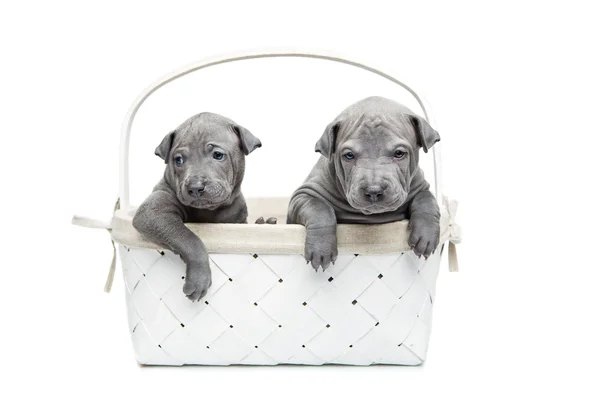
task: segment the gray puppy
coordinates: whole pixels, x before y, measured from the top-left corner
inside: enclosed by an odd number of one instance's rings
[[[306,225],[305,259],[317,270],[321,265],[324,271],[337,257],[336,223],[384,223],[409,219],[411,230],[409,243],[417,255],[428,257],[438,245],[440,232],[440,210],[418,165],[420,148],[427,152],[440,138],[437,132],[423,119],[402,105],[383,97],[369,97],[350,106],[328,125],[320,140],[316,143],[315,150],[322,155],[304,183],[294,192],[289,205],[287,222]]]
[[[245,157],[261,145],[261,141],[243,127],[224,117],[209,113],[201,113],[190,118],[163,139],[154,152],[167,163],[163,177],[137,211],[133,219],[133,225],[140,233],[151,241],[180,255],[187,267],[183,291],[191,301],[195,301],[205,296],[212,282],[207,250],[202,241],[183,224],[188,222],[225,223],[247,223],[247,207],[240,188],[245,170]]]

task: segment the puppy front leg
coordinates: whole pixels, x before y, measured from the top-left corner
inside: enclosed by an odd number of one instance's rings
[[[409,207],[410,213],[410,220],[409,225],[411,228],[411,233],[409,237],[409,244],[417,256],[423,256],[428,257],[432,254],[439,244],[440,230],[440,210],[433,194],[428,190],[424,190],[416,195],[413,199]]]
[[[305,252],[304,256],[307,262],[310,262],[316,272],[321,265],[324,272],[329,267],[330,263],[335,262],[338,254],[337,243],[337,236],[336,232],[337,224],[335,213],[333,207],[323,200],[305,194],[301,194],[293,197],[290,203],[288,215],[288,223],[303,224],[306,228]]]
[[[154,202],[152,196],[140,206],[133,220],[133,226],[142,234],[153,242],[171,250],[180,256],[186,265],[186,274],[183,289],[184,294],[192,301],[198,301],[205,296],[212,283],[208,253],[204,244],[199,237],[189,230],[184,224],[181,216],[177,210],[167,204]]]

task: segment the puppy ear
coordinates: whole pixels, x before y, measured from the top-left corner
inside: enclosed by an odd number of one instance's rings
[[[261,141],[245,128],[241,126],[237,125],[232,125],[232,128],[239,138],[240,140],[241,147],[245,155],[248,155],[256,149],[262,147]]]
[[[168,157],[172,146],[176,131],[172,131],[164,137],[162,141],[159,145],[155,150],[155,154],[165,161],[166,165],[168,162]]]
[[[334,121],[327,126],[322,136],[315,145],[315,152],[318,152],[331,161],[332,161],[332,156],[335,152],[335,149],[340,122],[341,121]]]
[[[426,120],[418,116],[410,115],[409,118],[415,130],[417,138],[418,145],[423,148],[424,152],[427,153],[430,148],[437,142],[440,141],[440,137],[437,131],[432,128]]]

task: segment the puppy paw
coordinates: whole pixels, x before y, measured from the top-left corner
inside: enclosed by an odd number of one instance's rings
[[[409,226],[411,227],[411,231],[408,243],[418,257],[424,256],[426,259],[433,253],[439,244],[440,228],[439,219],[434,216],[426,214],[411,215]]]
[[[183,291],[187,298],[193,302],[198,301],[206,295],[212,283],[211,271],[207,262],[206,266],[188,265]]]
[[[336,260],[338,253],[337,244],[336,227],[334,226],[333,228],[329,227],[323,228],[309,228],[307,231],[305,246],[305,258],[307,262],[311,264],[317,272],[320,265],[324,271]]]

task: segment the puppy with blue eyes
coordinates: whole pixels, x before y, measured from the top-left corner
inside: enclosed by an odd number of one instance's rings
[[[187,266],[183,292],[192,301],[197,301],[205,296],[212,282],[207,250],[201,239],[187,228],[183,223],[192,222],[215,223],[247,223],[247,206],[240,189],[245,169],[245,156],[261,146],[261,141],[246,129],[225,117],[210,113],[201,113],[190,118],[166,136],[155,150],[155,154],[165,161],[166,167],[163,177],[137,211],[133,219],[133,226],[147,239],[164,248],[169,249],[180,256]]]
[[[350,106],[329,124],[314,149],[322,155],[303,184],[294,192],[289,205],[287,222],[306,225],[305,258],[317,271],[320,265],[324,271],[337,257],[336,223],[366,224],[384,223],[409,219],[411,229],[409,244],[417,255],[427,257],[438,247],[440,231],[440,210],[418,163],[420,148],[427,152],[440,138],[437,132],[423,119],[402,105],[383,97],[369,97]]]

